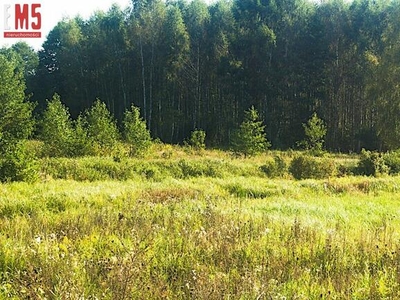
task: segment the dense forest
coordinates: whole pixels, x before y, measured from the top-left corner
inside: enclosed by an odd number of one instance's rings
[[[46,99],[50,99],[57,93],[74,118],[94,104],[97,98],[106,103],[107,107],[120,123],[125,110],[134,105],[138,107],[153,137],[169,143],[181,143],[195,128],[206,131],[208,145],[222,147],[228,145],[233,131],[238,127],[247,109],[254,106],[264,122],[268,139],[274,148],[281,149],[294,148],[304,137],[303,125],[315,112],[327,124],[326,148],[335,151],[358,151],[362,148],[383,150],[397,149],[400,145],[400,0],[357,0],[349,2],[342,0],[325,0],[318,3],[305,0],[220,0],[210,5],[200,0],[187,1],[133,0],[131,6],[124,9],[115,5],[107,12],[95,12],[87,21],[79,17],[62,19],[50,32],[40,51],[36,52],[24,43],[18,43],[9,48],[1,50],[2,55],[18,57],[17,69],[24,73],[27,98],[36,105],[35,112],[39,119],[46,106]]]

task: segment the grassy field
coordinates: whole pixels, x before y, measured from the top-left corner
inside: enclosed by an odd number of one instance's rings
[[[268,178],[259,168],[269,157],[263,156],[250,159],[234,158],[225,153],[212,151],[197,155],[167,149],[145,160],[135,159],[128,160],[91,158],[73,159],[43,159],[42,164],[42,181],[33,184],[21,183],[4,184],[0,186],[0,257],[1,277],[0,298],[7,299],[400,299],[400,177],[382,177],[378,178],[358,177],[329,178],[317,180],[295,180],[288,176]],[[353,165],[354,157],[337,157],[339,161]]]

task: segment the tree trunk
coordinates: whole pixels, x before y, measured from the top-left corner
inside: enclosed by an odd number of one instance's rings
[[[141,59],[142,84],[143,98],[143,115],[145,120],[147,120],[147,108],[146,89],[145,71],[144,56],[143,51],[143,47],[141,35],[139,37],[139,43]]]

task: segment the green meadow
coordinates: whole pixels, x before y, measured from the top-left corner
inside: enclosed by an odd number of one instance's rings
[[[196,154],[168,148],[143,159],[94,158],[41,160],[41,180],[35,183],[9,183],[0,185],[0,263],[1,275],[0,298],[5,299],[400,299],[400,177],[383,175],[379,177],[351,176],[335,176],[319,179],[294,180],[288,172],[272,177],[266,175],[264,166],[272,154],[248,158],[235,157],[220,151],[208,151]],[[335,156],[332,160],[346,166],[356,165],[356,158],[351,156]],[[284,160],[291,160],[291,153],[280,153]]]

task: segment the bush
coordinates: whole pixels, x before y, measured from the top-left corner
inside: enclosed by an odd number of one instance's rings
[[[190,138],[187,143],[187,144],[195,150],[198,151],[204,150],[206,146],[205,145],[205,141],[206,135],[205,131],[195,129],[191,134]]]
[[[360,160],[357,167],[357,173],[361,175],[372,176],[378,176],[386,174],[390,173],[389,172],[389,168],[386,164],[384,159],[384,155],[380,153],[376,152],[366,151],[368,150],[363,149],[360,156]]]
[[[389,169],[389,173],[392,174],[399,174],[400,172],[400,152],[398,151],[394,152],[390,152],[383,155],[383,159],[385,164]]]
[[[283,158],[282,157],[277,155],[272,159],[268,160],[265,164],[260,167],[260,170],[266,174],[267,176],[272,178],[277,177],[284,176],[287,172],[287,165]]]
[[[181,171],[180,173],[183,178],[199,177],[203,176],[207,177],[220,178],[224,177],[224,166],[222,162],[215,160],[201,160],[203,161],[190,160],[180,159],[177,164]]]
[[[140,174],[144,179],[159,182],[165,177],[165,174],[162,174],[162,173],[157,165],[147,164],[145,166],[144,164],[140,170]]]
[[[44,148],[45,147],[43,141],[37,140],[33,140],[33,139],[31,140],[27,140],[25,143],[25,145],[26,151],[30,152],[35,158],[41,158],[43,157],[45,153]]]
[[[184,178],[199,177],[204,175],[204,170],[203,166],[195,161],[185,160],[186,159],[181,159],[180,161],[179,159],[178,165],[181,169],[182,170],[182,174]]]
[[[353,165],[343,164],[338,164],[337,167],[337,176],[340,177],[352,176],[356,174],[357,174],[357,166]]]
[[[130,110],[126,110],[123,121],[123,135],[125,142],[129,143],[130,149],[130,155],[133,156],[143,155],[147,151],[151,145],[151,138],[150,133],[147,128],[144,120],[140,118],[140,113],[139,108],[132,105]]]
[[[0,161],[0,180],[3,182],[17,181],[21,181],[32,182],[38,179],[39,171],[39,167],[32,152],[28,151],[26,146],[26,142],[21,141],[14,145],[9,146],[5,154]]]
[[[334,175],[336,171],[336,167],[333,161],[328,159],[321,159],[305,155],[301,155],[294,158],[291,163],[289,170],[293,177],[298,180],[303,179],[313,178],[318,179],[330,177]]]

